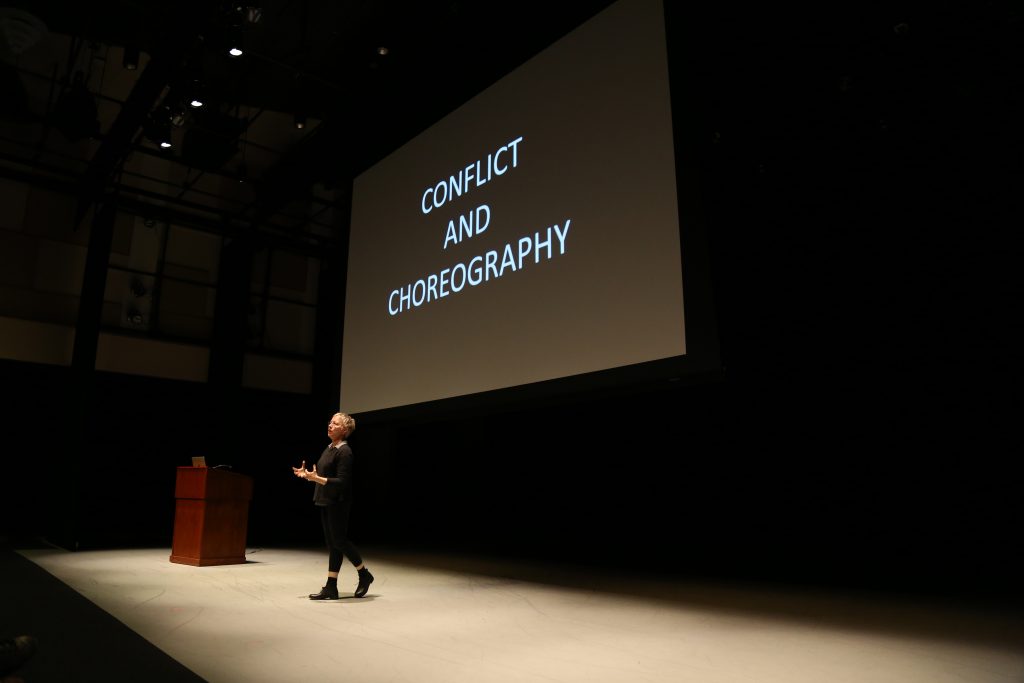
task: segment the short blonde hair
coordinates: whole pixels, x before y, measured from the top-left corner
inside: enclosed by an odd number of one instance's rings
[[[340,418],[341,425],[346,429],[346,436],[350,435],[355,430],[356,422],[354,418],[347,414],[340,412],[331,417],[336,417]]]

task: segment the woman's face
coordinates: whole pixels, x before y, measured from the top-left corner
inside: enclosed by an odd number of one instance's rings
[[[333,416],[328,425],[328,436],[333,441],[337,441],[345,437],[345,429],[342,424],[340,416]]]

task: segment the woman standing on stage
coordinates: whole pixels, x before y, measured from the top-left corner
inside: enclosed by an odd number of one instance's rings
[[[353,455],[346,438],[355,430],[355,421],[350,415],[338,412],[329,421],[327,434],[332,442],[323,452],[311,471],[305,469],[305,461],[297,468],[292,468],[295,476],[315,483],[314,503],[320,510],[325,541],[329,551],[329,558],[327,582],[320,592],[308,595],[311,600],[329,600],[338,599],[337,581],[343,557],[347,557],[358,571],[358,584],[353,596],[360,598],[365,596],[374,578],[364,565],[360,553],[347,537],[348,524],[352,503],[352,473]]]

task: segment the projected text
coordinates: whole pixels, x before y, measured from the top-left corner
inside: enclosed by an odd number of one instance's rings
[[[563,226],[557,224],[548,227],[546,231],[524,236],[515,243],[506,243],[502,250],[490,250],[474,257],[467,263],[459,263],[438,273],[434,273],[392,291],[388,299],[388,312],[393,316],[461,291],[467,286],[474,287],[486,282],[523,269],[529,262],[532,255],[533,264],[538,264],[543,260],[550,260],[559,255],[564,255],[566,242],[572,220],[567,219]]]
[[[462,168],[455,174],[441,180],[433,186],[426,188],[421,199],[421,210],[425,215],[430,213],[434,208],[438,208],[470,191],[471,187],[479,187],[490,181],[494,177],[504,175],[509,169],[509,163],[513,169],[518,166],[518,146],[524,136],[520,136],[510,142],[499,147],[496,151],[487,154],[486,160],[480,159]]]
[[[426,276],[392,290],[388,296],[387,305],[389,315],[394,316],[459,292],[468,286],[473,287],[523,269],[532,254],[534,265],[564,254],[571,221],[567,217],[563,224],[555,224],[497,249],[492,249],[469,260]],[[458,173],[427,188],[422,195],[420,207],[424,215],[460,197],[465,193],[519,166],[520,161],[519,146],[525,138],[522,134],[481,159],[460,169]],[[485,233],[491,223],[491,208],[486,203],[448,221],[441,249]],[[553,250],[557,241],[557,253]]]

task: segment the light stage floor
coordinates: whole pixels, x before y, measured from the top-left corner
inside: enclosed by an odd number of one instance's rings
[[[247,564],[200,568],[169,563],[167,548],[79,552],[24,550],[20,552],[210,683],[316,681],[442,683],[538,682],[850,683],[1019,683],[1024,680],[1024,617],[983,607],[903,598],[690,581],[633,580],[630,576],[569,568],[363,549],[376,580],[366,598],[321,602],[307,600],[323,583],[327,553],[317,550],[249,549]],[[346,562],[339,585],[349,597],[356,583],[355,571]]]

